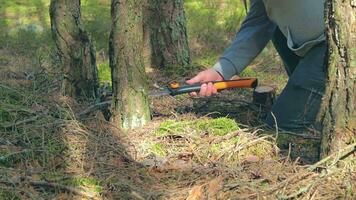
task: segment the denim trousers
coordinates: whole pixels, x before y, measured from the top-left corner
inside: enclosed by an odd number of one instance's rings
[[[281,129],[296,132],[304,132],[306,129],[311,128],[319,129],[318,125],[315,123],[325,90],[326,72],[325,62],[327,46],[325,41],[313,47],[305,56],[301,57],[298,56],[288,48],[286,38],[277,27],[277,29],[274,34],[272,41],[277,51],[282,59],[289,78],[287,84],[277,99],[271,110],[265,119],[265,123],[271,127],[275,128],[277,126]]]

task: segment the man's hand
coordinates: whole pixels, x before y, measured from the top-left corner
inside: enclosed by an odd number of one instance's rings
[[[212,82],[213,81],[222,81],[224,80],[222,76],[216,71],[213,69],[209,69],[202,71],[199,73],[194,77],[186,82],[188,84],[205,83],[201,85],[201,90],[200,88],[199,96],[210,96],[217,93],[217,89],[214,86]],[[199,95],[195,92],[189,94],[192,96],[196,96]]]

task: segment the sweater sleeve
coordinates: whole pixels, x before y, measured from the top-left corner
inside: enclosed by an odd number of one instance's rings
[[[236,36],[230,47],[225,50],[225,51],[213,68],[222,75],[225,79],[229,79],[233,76],[239,74],[246,66],[250,64],[253,60],[263,49],[271,38],[277,25],[270,21],[266,13],[266,10],[262,0],[251,0],[250,10],[248,14],[242,24],[239,31]]]

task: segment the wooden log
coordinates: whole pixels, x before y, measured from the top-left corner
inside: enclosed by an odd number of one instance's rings
[[[266,110],[270,110],[275,101],[275,93],[276,95],[275,89],[269,86],[260,86],[256,87],[253,93],[253,103],[262,108]]]

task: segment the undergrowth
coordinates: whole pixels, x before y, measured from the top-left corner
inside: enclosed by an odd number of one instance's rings
[[[133,190],[138,195],[145,195],[142,188],[151,181],[145,170],[139,173],[140,165],[135,163],[125,152],[122,144],[123,140],[119,140],[117,131],[113,131],[106,124],[105,120],[101,121],[97,119],[78,120],[75,112],[80,106],[70,99],[57,94],[58,88],[54,89],[57,85],[48,84],[52,78],[47,73],[48,79],[44,80],[35,78],[20,87],[5,81],[0,81],[0,199],[50,199],[57,198],[70,199],[81,197],[92,199],[111,198],[117,199],[122,197],[126,199],[131,198]],[[129,179],[136,176],[135,180]]]
[[[249,133],[244,130],[239,128],[236,122],[232,119],[224,117],[215,119],[203,117],[202,118],[175,120],[167,120],[161,123],[152,135],[145,137],[139,144],[140,155],[146,155],[141,159],[146,159],[153,155],[154,156],[160,158],[164,157],[169,158],[176,158],[188,152],[193,152],[192,158],[195,163],[208,163],[212,165],[225,166],[237,165],[242,163],[248,156],[255,156],[261,159],[274,159],[278,152],[278,148],[274,145],[273,138],[269,136],[262,137],[262,139],[254,133]]]
[[[229,199],[233,198],[250,199],[355,199],[355,160],[342,160],[343,150],[324,161],[311,166],[300,166],[298,160],[290,160],[291,152],[287,152],[286,157],[280,155],[273,135],[264,135],[265,131],[241,125],[241,115],[248,119],[251,114],[241,107],[236,108],[236,99],[232,99],[233,104],[221,104],[226,98],[215,99],[224,110],[230,113],[229,117],[185,117],[171,109],[178,102],[187,99],[185,95],[174,98],[174,102],[165,103],[163,98],[154,100],[153,107],[158,102],[168,110],[146,127],[125,134],[104,119],[101,113],[97,112],[85,117],[79,117],[78,113],[89,106],[88,102],[77,103],[72,99],[59,95],[60,74],[53,69],[58,60],[52,50],[54,46],[50,33],[48,11],[49,0],[15,1],[4,1],[0,8],[0,67],[0,199],[202,199]],[[222,2],[211,0],[198,1],[190,0],[185,3],[188,22],[188,31],[192,53],[192,65],[186,68],[167,68],[157,74],[164,78],[179,79],[191,77],[198,71],[212,66],[233,38],[245,12],[239,0],[230,0]],[[84,0],[83,5],[83,21],[87,29],[91,34],[97,50],[98,69],[101,84],[110,82],[110,70],[107,53],[107,46],[110,27],[110,1]],[[258,77],[263,84],[270,84],[280,91],[287,78],[281,68],[282,64],[270,43],[257,59],[241,76],[245,77],[249,76]],[[279,134],[277,141],[288,139],[293,142],[299,139]],[[225,94],[246,98],[246,92]],[[207,106],[196,108],[210,113]],[[208,99],[205,104],[214,104],[213,99]],[[154,74],[154,80],[162,78]],[[240,121],[231,119],[232,115]],[[291,149],[296,147],[286,144]]]
[[[206,133],[206,134],[210,134],[214,136],[222,136],[232,132],[238,130],[238,126],[234,120],[228,118],[224,118],[208,119],[203,118],[189,121],[184,121],[168,120],[159,125],[158,130],[154,132],[158,136],[165,136],[171,134],[185,134],[187,133],[199,135]]]

